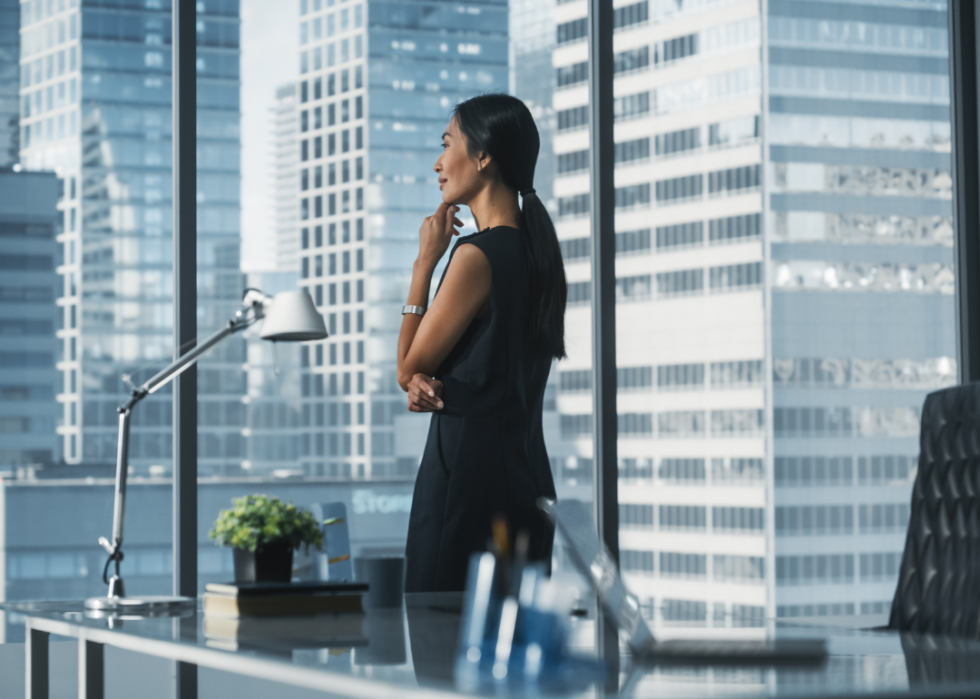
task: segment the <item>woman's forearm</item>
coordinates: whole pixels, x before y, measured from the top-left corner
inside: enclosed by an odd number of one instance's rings
[[[415,372],[404,364],[417,332],[423,318],[413,313],[404,314],[399,337],[397,359],[397,375],[399,383],[404,391]],[[431,282],[434,266],[424,262],[417,260],[413,265],[413,273],[406,305],[413,305],[427,307]]]

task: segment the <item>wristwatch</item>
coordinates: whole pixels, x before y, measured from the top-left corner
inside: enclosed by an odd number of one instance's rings
[[[423,307],[415,305],[404,305],[402,309],[402,315],[409,314],[409,313],[418,315],[419,317],[424,316],[426,309]]]

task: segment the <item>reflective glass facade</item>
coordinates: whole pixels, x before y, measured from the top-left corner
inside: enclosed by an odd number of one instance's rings
[[[957,383],[952,219],[947,11],[945,2],[891,2],[842,6],[820,3],[770,2],[768,19],[769,75],[767,186],[769,193],[767,235],[770,246],[773,468],[777,615],[794,616],[885,612],[890,608],[909,517],[910,488],[916,472],[920,411],[926,393]]]
[[[165,365],[172,354],[172,289],[171,69],[169,2],[122,0],[47,2],[33,0],[21,3],[21,156],[26,169],[55,169],[64,180],[64,293],[59,305],[64,314],[61,402],[63,409],[64,456],[68,463],[115,461],[117,406],[124,400],[129,384],[140,384]],[[239,272],[238,1],[222,0],[198,8],[198,317],[200,333],[208,334],[220,326],[239,304],[242,283]],[[201,432],[199,437],[201,474],[237,472],[244,455],[241,430],[244,425],[244,341],[235,338],[221,345],[199,364]],[[129,463],[139,472],[161,475],[170,471],[172,412],[166,388],[135,410]]]

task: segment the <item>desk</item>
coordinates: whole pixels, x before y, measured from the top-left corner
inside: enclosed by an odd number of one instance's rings
[[[325,648],[323,639],[311,642],[264,637],[234,642],[214,637],[213,628],[207,628],[200,607],[183,618],[125,619],[121,621],[86,617],[82,602],[21,602],[0,605],[7,612],[21,616],[26,626],[27,698],[46,699],[48,687],[48,636],[52,633],[79,639],[79,696],[100,699],[103,693],[103,649],[105,645],[253,677],[326,692],[332,696],[369,699],[460,696],[453,687],[452,672],[460,619],[461,594],[407,594],[405,609],[370,612],[363,617],[363,628],[348,624],[339,629],[335,648]],[[703,665],[638,667],[623,656],[619,681],[621,697],[708,696],[718,697],[919,696],[980,697],[980,642],[871,631],[779,623],[767,629],[656,629],[657,636],[744,634],[758,639],[767,633],[789,638],[826,638],[830,657],[820,668],[760,667],[733,665]],[[588,618],[572,621],[574,650],[584,654],[594,649],[594,622]],[[574,692],[577,697],[598,696],[597,689],[584,687]]]

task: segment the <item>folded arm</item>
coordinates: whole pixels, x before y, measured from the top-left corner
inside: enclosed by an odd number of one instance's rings
[[[453,255],[438,295],[423,317],[412,314],[404,314],[398,343],[397,358],[397,379],[402,389],[408,392],[414,377],[418,374],[431,377],[458,341],[489,298],[491,279],[491,266],[485,254],[475,245],[465,244],[458,247]],[[408,304],[425,306],[433,271],[433,265],[417,262],[413,267],[413,275]],[[435,398],[434,391],[428,390],[429,396]]]

